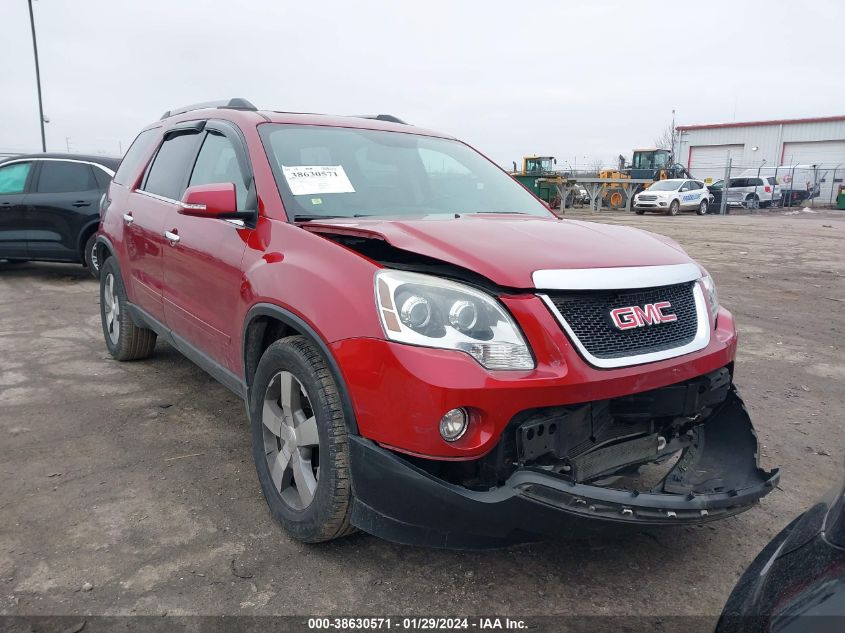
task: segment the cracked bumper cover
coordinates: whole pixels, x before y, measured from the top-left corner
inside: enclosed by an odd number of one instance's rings
[[[687,451],[659,484],[646,493],[592,484],[575,483],[562,476],[536,468],[518,468],[502,486],[481,492],[443,481],[368,440],[354,435],[350,440],[354,501],[352,523],[366,532],[401,543],[460,549],[497,547],[547,538],[576,538],[595,533],[619,531],[627,526],[670,526],[699,524],[737,514],[750,508],[777,485],[780,472],[762,470],[758,464],[758,442],[752,423],[738,394],[732,387],[725,402],[701,425],[703,430],[692,458]]]

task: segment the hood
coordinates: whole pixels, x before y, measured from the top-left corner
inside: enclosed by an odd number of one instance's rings
[[[443,261],[475,272],[502,286],[517,288],[533,288],[532,273],[537,270],[558,269],[625,267],[682,264],[693,261],[679,247],[668,239],[630,227],[606,225],[596,223],[519,215],[497,216],[486,214],[469,214],[460,216],[421,216],[407,219],[365,218],[314,220],[300,226],[310,232],[357,236],[384,240],[393,247]]]

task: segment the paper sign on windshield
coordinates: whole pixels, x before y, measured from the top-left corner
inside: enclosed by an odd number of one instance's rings
[[[307,195],[337,193],[354,193],[355,191],[342,166],[337,164],[336,166],[282,166],[282,170],[293,195]]]

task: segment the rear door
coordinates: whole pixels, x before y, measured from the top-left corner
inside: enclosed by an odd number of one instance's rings
[[[0,258],[19,258],[24,259],[28,257],[26,240],[27,230],[25,223],[25,199],[28,186],[32,178],[34,162],[30,161],[17,161],[0,165]]]
[[[163,255],[169,244],[164,235],[165,225],[176,212],[181,194],[184,190],[191,165],[197,149],[203,123],[192,122],[178,126],[164,134],[163,139],[141,181],[140,186],[129,194],[124,205],[124,223],[125,251],[128,259],[126,266],[133,290],[131,300],[161,324],[165,322],[163,302]]]
[[[81,249],[83,245],[79,243],[82,229],[98,219],[97,204],[101,193],[92,166],[86,162],[57,159],[44,159],[39,161],[39,167],[34,185],[26,200],[27,224],[29,228],[28,241],[28,250],[31,258],[41,260],[81,261]]]
[[[218,363],[232,370],[237,366],[241,329],[236,317],[242,279],[241,264],[246,241],[253,228],[242,221],[197,217],[171,213],[164,228],[179,241],[172,241],[164,251],[164,309],[167,326],[179,337]],[[251,167],[243,139],[238,129],[228,122],[210,121],[206,126],[198,155],[191,168],[188,186],[234,182],[239,211],[257,210],[257,205]]]
[[[682,208],[689,209],[693,209],[697,208],[706,193],[703,183],[697,181],[691,180],[685,183],[687,190],[681,197],[681,202]]]

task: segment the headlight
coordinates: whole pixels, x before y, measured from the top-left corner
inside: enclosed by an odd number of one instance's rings
[[[393,341],[423,346],[463,351],[473,357],[485,368],[493,370],[525,370],[534,368],[534,361],[527,345],[513,320],[492,296],[465,285],[440,278],[421,274],[392,270],[380,270],[375,277],[377,307],[386,336]]]
[[[709,274],[705,274],[701,279],[703,285],[707,293],[708,297],[711,315],[715,324],[715,322],[719,307],[718,297],[714,281]]]

